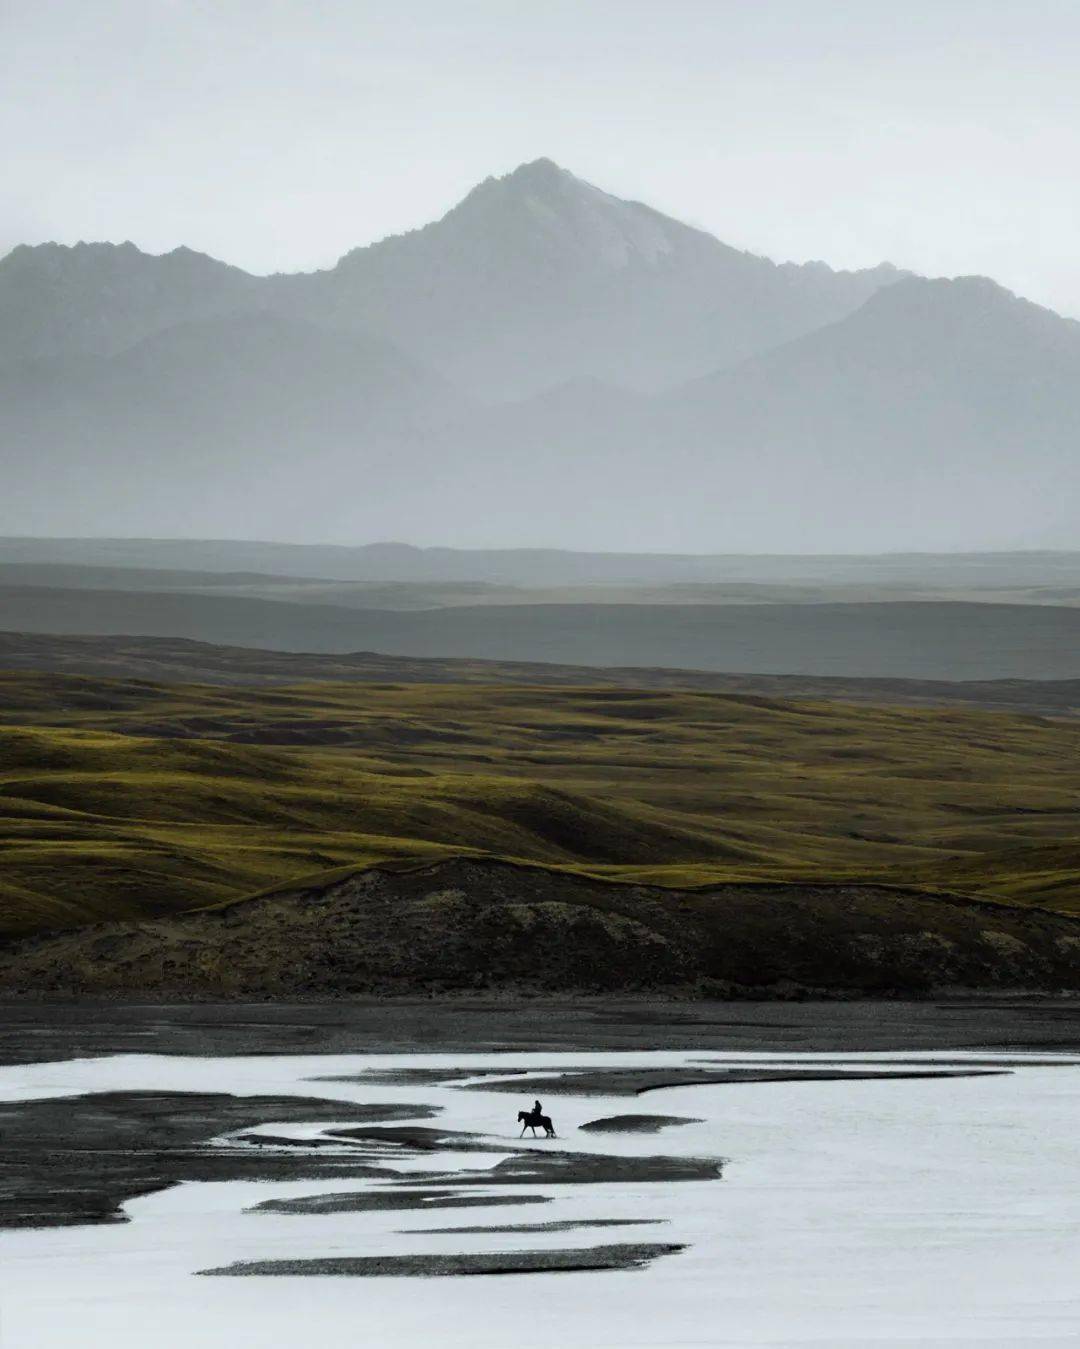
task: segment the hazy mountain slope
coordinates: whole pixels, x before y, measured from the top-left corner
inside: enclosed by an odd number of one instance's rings
[[[203,533],[212,535],[499,537],[624,545],[673,536],[728,551],[988,547],[1046,539],[1064,547],[1080,543],[1080,324],[1029,304],[981,278],[952,281],[903,280],[882,291],[846,319],[731,369],[651,398],[583,379],[495,409],[467,403],[439,378],[378,340],[265,313],[179,326],[117,356],[38,368],[32,378],[14,367],[0,368],[0,442],[11,452],[0,529],[82,532],[91,518],[102,533]],[[326,560],[384,579],[450,578],[476,562],[459,554],[382,545],[362,555],[329,549],[311,573],[333,578]],[[717,559],[643,560],[625,556],[604,564],[604,574],[637,581],[660,570],[684,580],[716,575]],[[568,568],[562,556],[539,549],[490,555],[474,579],[506,580]],[[260,561],[227,563],[230,569],[276,570]],[[81,492],[56,492],[58,481],[77,484]]]
[[[747,493],[757,511],[776,508],[774,523],[807,533],[802,521],[815,515],[849,537],[876,538],[883,547],[900,546],[904,538],[1019,539],[1034,523],[1057,539],[1077,539],[1076,499],[1080,484],[1080,325],[1022,300],[981,277],[948,281],[906,280],[876,295],[858,312],[829,328],[668,397],[672,440],[688,448],[675,462],[689,472],[703,467],[701,453],[715,454],[724,468],[716,482]],[[845,513],[865,524],[862,534],[844,526]]]
[[[298,319],[258,312],[177,325],[111,358],[92,357],[37,366],[30,375],[16,367],[0,368],[0,443],[6,448],[4,517],[33,530],[112,521],[132,529],[181,530],[193,519],[214,519],[243,533],[265,528],[286,533],[298,510],[337,509],[344,492],[370,492],[373,481],[388,481],[397,467],[406,480],[417,467],[416,439],[434,421],[459,414],[461,401],[447,384],[380,339],[322,329]]]
[[[0,631],[180,637],[206,642],[292,651],[339,653],[364,650],[400,655],[550,662],[588,666],[660,666],[734,672],[929,679],[1080,678],[1080,610],[1014,605],[925,603],[734,606],[566,605],[490,606],[399,612],[189,594],[25,588],[0,589]]]
[[[259,278],[183,248],[161,256],[145,255],[131,243],[21,246],[0,261],[0,361],[114,354],[180,322],[266,307],[350,331],[379,333],[474,390],[501,399],[587,374],[654,389],[716,368],[822,325],[850,311],[899,274],[888,266],[855,273],[834,272],[823,264],[781,265],[737,250],[638,203],[623,202],[542,159],[502,178],[485,180],[438,222],[351,252],[327,272]]]
[[[0,299],[0,327],[18,330],[26,304],[25,280],[44,259],[66,276],[77,253],[79,278],[103,259],[116,287],[76,286],[75,346],[88,331],[108,354],[62,354],[46,360],[0,364],[1,528],[6,532],[304,538],[428,538],[475,545],[507,540],[633,550],[647,545],[730,552],[1077,546],[1080,541],[1080,327],[979,278],[937,281],[776,267],[632,203],[620,202],[542,161],[481,185],[439,223],[354,253],[329,272],[257,282],[191,254],[139,261],[124,250],[18,250],[0,268],[22,277],[16,305]],[[461,559],[384,546],[359,563],[392,580],[418,579],[414,566],[442,581]],[[629,392],[619,382],[657,385],[708,364],[725,368],[657,394]],[[171,277],[160,304],[151,283],[128,304],[125,275]],[[541,549],[493,561],[491,570],[552,565]],[[458,392],[438,369],[505,400],[491,407]],[[191,304],[236,310],[177,322],[174,311],[189,290]],[[168,325],[116,353],[116,334],[150,322]],[[61,315],[67,281],[45,288],[48,314]],[[121,318],[110,328],[98,304],[116,289]],[[707,579],[681,559],[676,579]],[[197,275],[176,291],[172,269]],[[515,575],[457,576],[517,583]],[[277,570],[251,561],[242,570]]]
[[[750,552],[769,546],[814,553],[842,543],[853,550],[998,546],[1048,540],[1065,547],[1079,542],[1080,445],[1080,324],[1034,306],[981,278],[950,281],[903,280],[879,292],[848,318],[744,363],[651,399],[578,398],[569,417],[566,400],[553,394],[491,412],[465,442],[449,443],[446,457],[469,453],[484,463],[483,501],[498,502],[520,536],[568,540],[568,503],[584,503],[593,535],[619,546],[638,538],[674,537]],[[464,493],[451,484],[439,496],[450,519],[465,511]],[[421,493],[415,507],[424,520],[430,517]]]
[[[245,272],[183,247],[161,256],[147,255],[131,244],[83,243],[71,247],[55,244],[18,247],[0,260],[0,362],[56,358],[63,355],[110,355],[176,323],[228,314],[255,302],[259,281]]]
[[[1036,453],[1048,469],[1047,452],[1066,460],[1080,426],[1080,324],[1022,300],[983,277],[951,280],[907,279],[879,293],[846,319],[739,366],[687,386],[664,399],[685,434],[729,443],[742,436],[753,437],[753,447],[801,450],[811,457],[807,467],[828,469],[835,462],[866,463],[885,485],[892,470],[965,469],[985,475]]]
[[[501,178],[488,178],[437,223],[349,253],[328,273],[271,279],[281,299],[322,320],[378,330],[480,394],[508,398],[581,376],[595,376],[628,386],[653,390],[737,360],[838,318],[900,274],[887,267],[856,273],[834,272],[823,264],[783,265],[733,249],[640,203],[623,201],[581,180],[547,160],[537,160]]]

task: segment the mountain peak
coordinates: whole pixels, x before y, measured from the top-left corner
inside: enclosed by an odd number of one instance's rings
[[[532,185],[548,184],[568,180],[575,183],[580,181],[572,174],[547,157],[540,157],[535,160],[523,163],[504,177],[506,181]]]
[[[623,200],[578,177],[545,157],[523,164],[504,176],[487,178],[476,187],[443,220],[472,229],[480,228],[488,238],[517,239],[529,252],[541,252],[550,259],[556,256],[605,271],[618,271],[634,266],[654,267],[670,256],[676,254],[697,232],[636,202]]]
[[[488,202],[495,200],[524,200],[532,196],[547,199],[569,198],[579,194],[606,197],[599,189],[577,177],[548,158],[540,158],[522,164],[506,174],[488,176],[468,193],[456,210],[472,201]]]

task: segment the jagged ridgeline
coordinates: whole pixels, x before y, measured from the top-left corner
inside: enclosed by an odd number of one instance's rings
[[[18,449],[6,466],[0,532],[142,535],[303,538],[429,538],[457,544],[525,540],[597,548],[684,547],[700,551],[1073,546],[1080,427],[1080,325],[1020,299],[985,279],[923,280],[884,266],[858,272],[777,263],[736,249],[636,202],[619,200],[544,160],[479,185],[438,222],[351,252],[325,272],[259,278],[186,249],[151,257],[130,244],[18,247],[0,262],[0,442]]]

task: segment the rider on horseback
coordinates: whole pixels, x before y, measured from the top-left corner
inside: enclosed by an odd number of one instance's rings
[[[555,1137],[556,1135],[553,1123],[543,1112],[541,1102],[536,1100],[531,1111],[519,1110],[517,1118],[522,1125],[521,1136],[524,1136],[526,1129],[532,1129],[534,1137],[537,1129],[543,1129],[546,1137]]]

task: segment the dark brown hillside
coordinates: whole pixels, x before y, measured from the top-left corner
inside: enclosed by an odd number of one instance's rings
[[[688,995],[758,996],[919,994],[945,989],[1080,990],[1080,922],[1063,916],[884,886],[844,884],[733,884],[684,891],[606,882],[503,862],[457,859],[411,869],[371,868],[330,881],[157,921],[105,924],[9,944],[0,951],[0,990],[9,993],[218,998],[346,996],[511,990],[545,992],[668,991]]]

